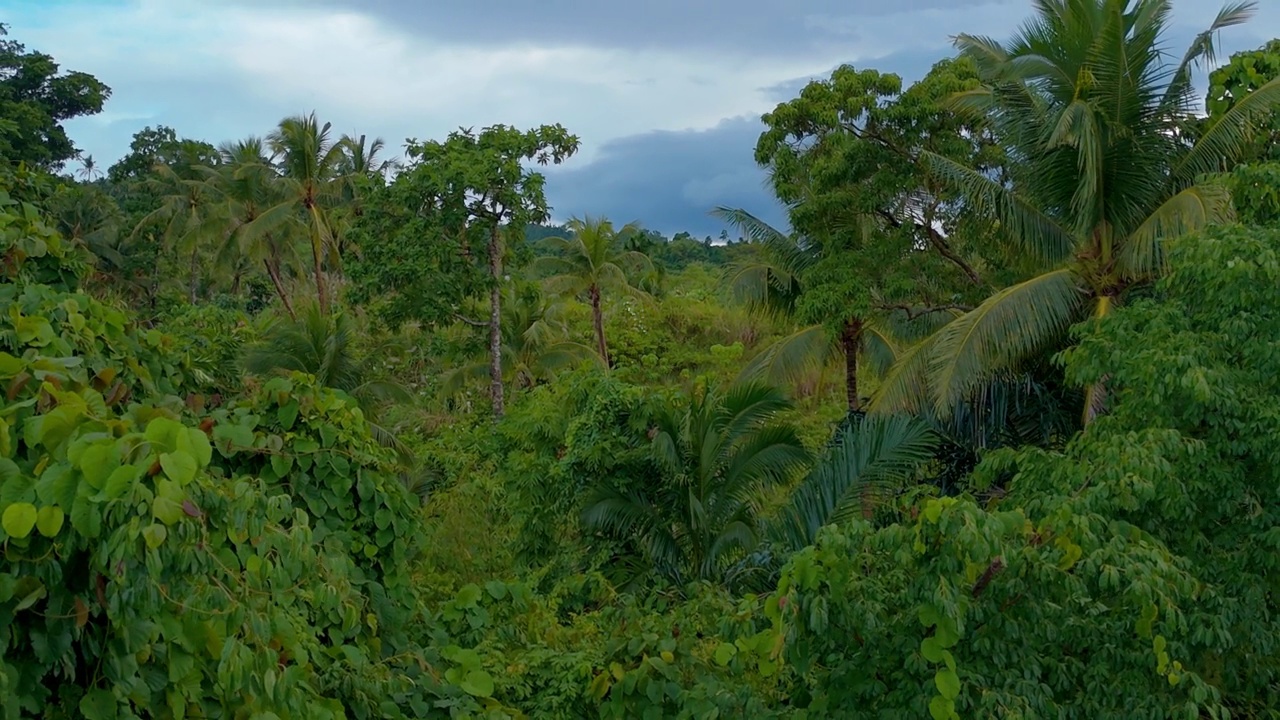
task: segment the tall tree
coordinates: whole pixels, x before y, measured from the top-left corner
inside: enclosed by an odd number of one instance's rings
[[[147,127],[133,135],[129,153],[108,168],[106,188],[119,205],[124,216],[123,227],[131,231],[121,242],[120,248],[125,260],[124,273],[139,291],[134,299],[155,311],[164,280],[187,272],[186,263],[180,259],[180,267],[174,267],[167,251],[169,216],[155,211],[165,205],[177,181],[205,182],[220,159],[215,147],[205,142],[180,137],[172,128],[161,126],[155,128]],[[162,166],[166,177],[160,175]]]
[[[956,40],[963,56],[977,64],[984,86],[959,94],[956,104],[988,120],[1013,161],[1006,183],[976,167],[928,150],[919,153],[934,178],[961,194],[967,204],[992,214],[1011,253],[1040,272],[1033,277],[999,290],[904,354],[881,386],[876,406],[887,409],[931,403],[940,414],[960,405],[994,377],[1064,343],[1067,326],[1082,319],[1107,317],[1132,287],[1150,284],[1164,265],[1162,241],[1231,216],[1231,201],[1224,182],[1211,175],[1229,167],[1246,151],[1255,123],[1270,116],[1280,99],[1280,80],[1269,81],[1202,127],[1192,143],[1184,129],[1197,104],[1191,73],[1197,62],[1213,59],[1215,32],[1247,21],[1257,3],[1229,4],[1174,65],[1167,63],[1165,50],[1171,10],[1170,0],[1060,0],[1038,3],[1036,12],[1009,44],[964,34]],[[1086,423],[1101,410],[1106,388],[1099,382],[1087,390],[1083,416]]]
[[[255,264],[261,264],[286,312],[292,318],[297,318],[286,285],[286,275],[297,261],[296,225],[287,214],[277,213],[272,216],[273,222],[258,222],[263,215],[286,200],[283,194],[287,189],[279,180],[266,144],[262,138],[250,137],[243,140],[224,144],[220,149],[223,160],[222,169],[216,180],[222,197],[227,204],[226,218],[230,223],[223,255],[224,262],[233,262],[228,253],[240,256]]]
[[[894,321],[950,312],[987,281],[980,274],[986,224],[958,206],[944,188],[929,182],[916,156],[926,150],[991,167],[999,158],[982,127],[944,108],[943,101],[957,91],[978,86],[976,68],[968,61],[948,60],[937,64],[923,80],[904,90],[898,76],[843,66],[825,80],[812,82],[796,97],[763,116],[767,129],[759,138],[755,158],[770,169],[775,192],[787,206],[796,237],[784,235],[741,210],[720,209],[720,215],[739,227],[760,246],[756,260],[735,268],[732,285],[752,304],[795,313],[811,325],[762,358],[793,364],[802,356],[824,360],[829,347],[844,359],[847,402],[850,412],[863,409],[858,380],[859,357],[873,344],[881,351],[896,345],[882,331]]]
[[[92,182],[103,177],[103,173],[91,154],[81,156],[81,168],[75,172],[84,182]]]
[[[7,38],[8,26],[0,22],[0,158],[12,164],[22,163],[48,170],[56,170],[79,153],[63,128],[62,123],[73,118],[100,113],[112,90],[91,75],[81,72],[59,73],[59,65],[47,54],[27,50],[25,46]]]
[[[306,228],[312,256],[312,267],[318,303],[322,312],[328,312],[330,301],[325,275],[326,259],[335,269],[340,262],[330,216],[331,209],[342,191],[343,145],[331,137],[331,123],[320,124],[314,113],[283,119],[268,139],[268,145],[277,157],[283,201],[260,216],[255,222],[272,227],[279,225],[282,215],[301,223]]]
[[[574,296],[586,295],[592,311],[593,328],[598,352],[605,364],[610,364],[603,321],[602,296],[605,290],[644,294],[631,284],[627,274],[653,267],[647,255],[623,247],[623,239],[640,231],[637,223],[629,223],[616,231],[608,219],[588,216],[583,219],[573,218],[565,226],[570,232],[569,237],[551,237],[541,242],[555,254],[538,258],[534,263],[535,270],[552,275],[547,280],[548,288],[555,294]]]
[[[214,250],[218,245],[224,224],[219,213],[224,209],[217,200],[216,190],[208,177],[196,179],[184,177],[168,165],[157,165],[153,176],[148,182],[159,201],[159,206],[141,219],[133,231],[135,236],[156,222],[162,223],[161,237],[165,248],[186,261],[188,301],[194,304],[198,299],[202,275],[200,261],[202,252]]]
[[[473,230],[485,237],[485,257],[489,278],[489,332],[491,399],[494,418],[503,416],[505,406],[502,366],[501,300],[502,296],[504,244],[502,238],[504,228],[514,228],[521,233],[527,225],[542,222],[549,218],[542,175],[525,168],[524,163],[532,160],[540,164],[561,163],[577,151],[579,140],[558,124],[524,131],[498,124],[478,132],[464,129],[450,134],[446,141],[410,142],[407,154],[427,193],[419,202],[434,208],[442,235],[459,239],[463,256],[470,256],[469,236]]]

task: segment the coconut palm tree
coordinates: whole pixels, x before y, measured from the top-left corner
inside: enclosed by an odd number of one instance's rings
[[[218,202],[218,193],[211,179],[217,175],[213,168],[192,166],[191,173],[184,174],[173,166],[158,164],[146,181],[159,198],[160,205],[141,219],[135,228],[133,237],[156,222],[163,222],[162,237],[166,246],[179,256],[188,258],[188,296],[191,303],[197,302],[201,277],[200,260],[202,251],[210,250],[219,244],[225,225],[221,214],[225,206]]]
[[[821,324],[804,326],[770,346],[754,358],[743,371],[745,376],[761,376],[776,384],[788,381],[807,371],[824,368],[831,361],[844,361],[846,400],[850,413],[863,409],[857,380],[860,360],[871,361],[873,370],[884,371],[895,356],[904,338],[910,338],[910,329],[893,322],[893,317],[877,315],[858,319],[857,332],[850,332],[846,322],[838,334]],[[767,316],[794,320],[804,287],[804,275],[822,259],[822,248],[806,238],[787,234],[743,209],[718,207],[711,214],[737,228],[757,246],[756,253],[730,266],[727,279],[733,296],[753,311]]]
[[[1231,217],[1230,194],[1213,173],[1229,167],[1244,149],[1253,125],[1280,104],[1280,79],[1265,84],[1227,112],[1207,123],[1193,143],[1185,129],[1196,105],[1191,74],[1197,63],[1214,61],[1216,31],[1247,21],[1257,3],[1239,2],[1226,6],[1175,65],[1166,62],[1165,45],[1171,10],[1171,0],[1037,0],[1035,14],[1009,43],[968,35],[958,36],[957,47],[977,64],[985,86],[955,98],[958,110],[985,114],[1011,160],[1011,181],[1006,183],[932,153],[920,155],[934,176],[998,219],[1010,248],[1039,264],[1040,274],[995,293],[905,352],[882,383],[873,407],[884,410],[930,405],[944,415],[981,390],[986,382],[1036,356],[1062,346],[1071,323],[1107,316],[1133,287],[1150,283],[1163,269],[1162,241]],[[1087,390],[1084,417],[1086,423],[1100,411],[1105,391],[1100,384]]]
[[[652,458],[660,478],[647,486],[622,487],[604,483],[591,491],[582,518],[586,528],[637,542],[642,549],[647,563],[674,581],[722,579],[726,567],[758,544],[762,493],[794,478],[810,460],[793,426],[780,420],[778,415],[792,406],[776,388],[755,381],[736,384],[722,391],[713,389],[684,398],[660,412],[653,435]]]
[[[572,235],[568,238],[554,237],[543,239],[542,244],[557,254],[538,258],[534,265],[535,270],[552,275],[546,282],[548,289],[557,294],[576,297],[585,294],[591,308],[597,351],[607,366],[609,358],[604,328],[602,304],[604,290],[614,290],[635,295],[645,295],[628,281],[628,270],[651,269],[652,263],[646,255],[623,247],[622,238],[640,231],[636,222],[615,230],[610,220],[588,216],[583,219],[573,218],[565,225]]]
[[[524,389],[545,381],[552,381],[559,372],[593,360],[603,362],[589,346],[570,340],[566,323],[560,316],[560,306],[547,301],[533,284],[519,287],[509,284],[503,288],[502,321],[502,376],[505,383]],[[441,384],[442,392],[446,397],[456,395],[469,383],[486,381],[490,376],[490,364],[488,349],[483,347],[465,363],[444,373]],[[483,326],[477,321],[470,321],[470,325]]]
[[[277,158],[282,201],[259,216],[254,222],[271,227],[279,227],[285,217],[306,227],[311,252],[318,304],[322,312],[328,312],[330,301],[325,278],[325,261],[336,267],[340,260],[336,253],[337,245],[329,215],[342,190],[344,145],[331,137],[330,123],[320,124],[313,112],[307,115],[285,118],[268,138],[268,145]]]
[[[226,217],[230,224],[222,254],[223,264],[230,265],[237,257],[262,265],[287,314],[293,319],[297,317],[285,284],[287,275],[298,260],[297,225],[289,215],[278,213],[270,216],[270,222],[260,220],[264,214],[285,202],[284,190],[273,165],[273,159],[264,140],[257,137],[250,137],[243,140],[226,143],[219,148],[222,158],[222,171],[215,180],[228,207]]]
[[[349,177],[362,176],[375,176],[385,178],[392,172],[400,167],[400,163],[395,159],[381,159],[380,154],[387,148],[383,138],[375,138],[370,141],[362,134],[358,136],[344,135],[340,141],[344,154],[341,170],[342,174]]]
[[[91,154],[81,157],[81,168],[77,171],[77,175],[83,180],[87,182],[92,182],[103,177],[103,173]]]

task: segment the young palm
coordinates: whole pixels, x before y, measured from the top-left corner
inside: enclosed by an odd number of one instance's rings
[[[875,406],[881,409],[912,407],[929,402],[944,415],[977,392],[991,378],[1063,343],[1067,327],[1083,318],[1106,316],[1132,287],[1150,282],[1162,269],[1161,241],[1230,217],[1229,193],[1211,174],[1230,166],[1244,149],[1253,125],[1280,103],[1280,81],[1269,82],[1205,127],[1194,144],[1183,131],[1196,106],[1191,73],[1197,62],[1214,60],[1214,33],[1247,20],[1256,3],[1238,2],[1224,8],[1209,29],[1197,37],[1176,66],[1167,65],[1163,51],[1171,9],[1171,0],[1037,0],[1035,14],[1009,44],[967,35],[958,36],[957,47],[978,64],[985,86],[955,98],[960,110],[986,113],[1013,162],[1012,183],[1002,184],[972,169],[927,152],[922,158],[935,175],[999,220],[1013,249],[1040,263],[1041,273],[996,293],[906,352],[883,382]],[[1090,387],[1085,404],[1086,422],[1100,410],[1104,388]]]
[[[287,314],[296,320],[296,314],[285,286],[285,276],[297,260],[296,225],[289,216],[279,213],[270,216],[270,221],[260,221],[264,213],[285,201],[281,194],[284,189],[280,183],[265,143],[261,138],[252,137],[225,144],[219,148],[224,162],[217,181],[228,207],[227,217],[231,224],[223,254],[224,263],[231,264],[235,258],[226,257],[231,254],[263,266]]]
[[[324,273],[326,260],[335,267],[338,263],[333,230],[329,215],[342,189],[343,144],[332,140],[330,123],[319,124],[315,114],[285,118],[268,138],[269,146],[278,159],[279,181],[284,200],[258,217],[255,222],[273,227],[278,226],[285,218],[305,225],[309,239],[318,304],[322,312],[327,312],[330,302]]]
[[[320,385],[345,392],[358,402],[368,418],[372,433],[378,441],[397,450],[404,458],[406,450],[390,431],[376,422],[376,413],[390,402],[405,402],[411,399],[409,391],[402,385],[380,373],[377,362],[398,349],[393,342],[366,349],[362,352],[356,347],[357,333],[352,318],[343,311],[331,314],[321,311],[317,304],[309,304],[304,308],[300,318],[277,321],[268,326],[260,342],[247,348],[243,360],[245,369],[259,375],[296,371],[312,374]]]
[[[623,237],[636,233],[640,228],[633,222],[616,231],[608,219],[588,217],[584,219],[572,219],[565,226],[572,233],[570,238],[551,237],[541,241],[557,255],[540,257],[535,263],[535,270],[553,275],[547,281],[548,289],[557,294],[572,296],[586,295],[592,311],[593,326],[598,353],[607,365],[609,360],[603,320],[602,295],[606,289],[638,295],[644,295],[628,281],[628,271],[651,268],[652,264],[648,257],[637,251],[624,249],[622,241]]]
[[[521,390],[541,382],[554,380],[558,372],[592,360],[603,362],[588,346],[568,339],[568,327],[558,314],[559,306],[548,302],[534,286],[518,290],[510,285],[504,288],[502,308],[502,376],[505,382]],[[442,379],[442,393],[447,396],[457,395],[469,382],[481,382],[489,379],[490,365],[488,349],[484,348],[466,363],[446,372]]]
[[[810,460],[792,425],[778,421],[778,414],[792,407],[777,389],[757,382],[735,384],[723,392],[712,390],[685,399],[660,413],[651,452],[661,478],[651,486],[631,489],[601,484],[589,497],[582,517],[586,528],[637,541],[645,553],[645,560],[660,572],[677,581],[722,579],[726,567],[758,544],[762,493],[793,478]]]

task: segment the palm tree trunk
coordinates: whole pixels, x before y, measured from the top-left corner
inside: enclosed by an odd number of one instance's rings
[[[501,279],[502,267],[501,246],[497,222],[490,229],[490,236],[488,245],[489,267],[492,283],[490,298],[489,336],[490,362],[491,398],[495,420],[502,417],[504,413],[504,392],[501,363],[502,355],[501,320]]]
[[[607,368],[611,365],[608,353],[604,331],[601,304],[601,292],[599,287],[593,283],[588,290],[593,316],[593,325],[596,338],[598,351]]]
[[[192,250],[190,261],[189,299],[190,303],[194,305],[197,301],[198,267],[198,244]]]
[[[1104,375],[1099,381],[1086,388],[1083,416],[1083,423],[1086,427],[1104,411],[1108,394],[1106,386],[1107,376]],[[1094,317],[1099,320],[1109,315],[1113,307],[1114,301],[1112,295],[1104,294],[1099,297],[1097,306],[1095,310]]]
[[[263,259],[264,266],[281,301],[287,313],[292,320],[297,320],[296,315],[285,290],[277,267],[268,259]]]
[[[323,238],[321,232],[321,219],[318,209],[314,204],[310,204],[310,210],[312,217],[312,236],[311,241],[314,266],[314,278],[316,286],[318,303],[321,311],[327,313],[328,309],[328,300],[323,271]]]
[[[860,349],[863,324],[860,318],[848,318],[845,323],[840,338],[842,349],[846,360],[845,377],[846,394],[848,409],[851,413],[861,411],[857,377],[858,363],[858,353]]]

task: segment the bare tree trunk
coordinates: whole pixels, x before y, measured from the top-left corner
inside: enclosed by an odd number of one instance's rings
[[[601,303],[601,292],[598,286],[593,285],[588,289],[593,315],[593,324],[597,342],[597,349],[607,368],[611,365],[604,332]]]
[[[501,244],[497,222],[491,227],[488,246],[490,275],[493,282],[490,294],[490,305],[489,332],[490,355],[491,396],[493,413],[496,420],[504,415],[504,391],[502,375],[501,300],[501,291],[502,269]]]
[[[846,320],[840,339],[846,362],[845,375],[846,395],[849,412],[859,412],[861,408],[857,379],[858,361],[857,356],[860,349],[863,325],[860,318],[851,318]]]
[[[276,291],[287,313],[291,319],[296,320],[296,315],[285,290],[279,272],[278,268],[274,266],[270,260],[264,259],[264,265]]]

